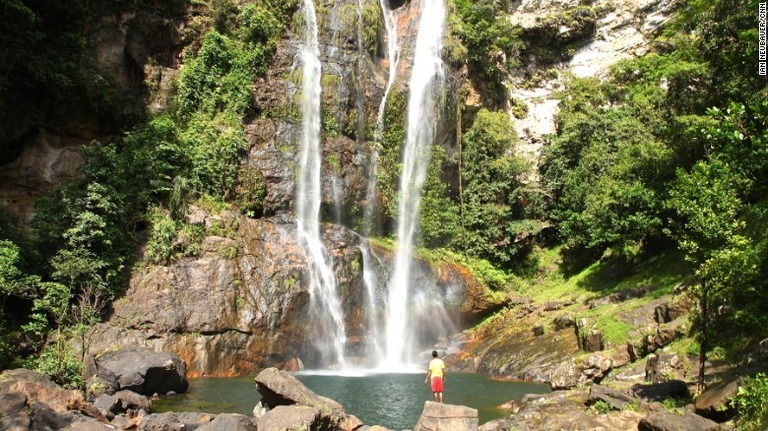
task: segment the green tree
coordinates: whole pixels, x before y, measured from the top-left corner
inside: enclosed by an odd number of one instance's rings
[[[459,18],[458,33],[459,37],[466,48],[467,58],[467,63],[472,81],[475,85],[492,104],[499,105],[506,97],[505,79],[512,68],[519,65],[519,54],[524,45],[519,36],[519,29],[513,26],[508,20],[506,7],[508,2],[497,0],[455,0],[455,10]]]
[[[683,225],[673,233],[686,253],[686,258],[693,266],[698,280],[691,292],[698,306],[694,319],[700,346],[699,385],[703,390],[705,371],[704,367],[711,344],[716,308],[729,302],[731,291],[736,285],[749,285],[755,275],[756,256],[753,244],[742,233],[745,223],[738,217],[743,210],[743,203],[733,191],[744,188],[744,182],[730,171],[726,165],[716,161],[698,163],[690,173],[679,171],[676,187],[672,190],[669,202],[676,211]]]
[[[423,245],[431,247],[442,246],[449,243],[459,229],[459,220],[458,207],[449,195],[448,184],[442,177],[442,168],[446,162],[445,150],[439,146],[433,146],[432,155],[423,189],[421,201],[420,219],[421,239]]]
[[[6,302],[11,297],[28,298],[32,295],[40,281],[38,276],[30,275],[26,274],[22,268],[20,250],[16,244],[8,240],[0,240],[0,323],[3,320]]]
[[[572,250],[587,250],[598,256],[608,250],[624,259],[636,256],[642,249],[641,244],[650,237],[660,235],[663,224],[663,203],[666,197],[665,186],[672,173],[672,153],[646,125],[639,114],[652,109],[632,102],[626,106],[610,107],[605,104],[607,96],[603,87],[595,81],[578,79],[571,82],[565,92],[557,122],[558,131],[545,150],[541,170],[544,184],[554,198],[551,216],[568,248]],[[646,123],[652,123],[652,116],[646,116]]]
[[[762,316],[766,301],[766,261],[765,254],[768,237],[765,232],[768,225],[768,194],[764,184],[768,173],[768,132],[767,123],[768,103],[763,102],[748,108],[743,105],[733,105],[725,112],[714,108],[709,112],[716,122],[712,128],[702,131],[710,143],[707,158],[697,163],[690,171],[678,170],[677,180],[670,193],[669,205],[677,215],[677,221],[670,230],[693,267],[697,280],[692,292],[697,304],[697,311],[694,315],[695,330],[700,343],[699,387],[703,387],[707,354],[713,346],[714,334],[718,333],[717,321],[722,319],[715,310],[722,305],[728,305],[736,308],[734,325],[749,325]]]
[[[463,137],[462,172],[462,217],[463,233],[458,246],[470,255],[486,259],[498,265],[509,266],[513,258],[521,252],[521,244],[515,242],[521,232],[517,229],[524,226],[519,223],[523,214],[521,202],[517,198],[522,185],[520,177],[528,171],[529,165],[521,159],[513,155],[514,145],[517,139],[508,114],[504,112],[492,112],[481,108],[473,124]]]

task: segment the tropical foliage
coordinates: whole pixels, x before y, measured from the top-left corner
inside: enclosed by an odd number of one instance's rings
[[[550,140],[541,169],[543,181],[552,197],[548,213],[570,254],[611,257],[630,262],[670,240],[684,252],[697,279],[691,291],[696,302],[693,330],[700,343],[700,362],[705,363],[708,352],[716,348],[729,348],[728,337],[717,336],[724,331],[747,333],[762,327],[768,301],[766,245],[766,165],[768,110],[765,100],[768,88],[747,65],[757,40],[748,17],[750,1],[725,0],[713,2],[688,1],[672,27],[658,42],[659,51],[618,63],[604,82],[573,78],[563,93],[557,132]],[[700,368],[700,384],[705,375]]]
[[[768,286],[768,86],[755,72],[757,39],[753,0],[679,1],[676,18],[657,36],[648,54],[618,62],[604,79],[569,77],[562,89],[555,133],[547,137],[537,180],[530,162],[520,157],[512,115],[503,108],[509,100],[508,76],[520,63],[524,34],[507,19],[508,2],[497,0],[453,0],[447,58],[461,73],[448,101],[456,104],[455,139],[433,150],[422,203],[420,243],[466,263],[490,286],[502,291],[517,284],[535,245],[561,250],[565,268],[618,262],[630,270],[673,249],[684,255],[694,280],[689,290],[696,303],[692,321],[702,364],[712,350],[730,348],[722,332],[748,334],[767,325]],[[184,225],[184,213],[191,201],[226,203],[252,217],[260,217],[267,187],[261,173],[240,164],[247,146],[243,118],[281,113],[255,112],[250,93],[255,77],[265,74],[297,2],[273,0],[193,2],[199,13],[186,30],[195,37],[186,47],[171,109],[159,116],[124,111],[113,82],[94,68],[84,24],[110,7],[85,1],[56,2],[6,0],[2,5],[0,64],[0,164],[17,157],[19,139],[35,127],[56,127],[64,119],[83,112],[105,117],[121,133],[108,142],[94,142],[84,148],[80,178],[37,201],[31,236],[17,229],[9,214],[0,215],[0,367],[35,355],[27,362],[67,384],[80,386],[78,358],[63,341],[99,319],[110,302],[121,294],[138,245],[146,249],[146,264],[165,264],[180,256],[200,253],[201,228]],[[384,112],[385,129],[375,145],[379,151],[378,188],[385,236],[393,234],[397,207],[401,147],[405,139],[407,92],[395,88]],[[587,33],[599,17],[592,7],[582,6],[543,19],[550,31],[565,25]],[[374,57],[380,50],[378,6],[364,9],[366,52]],[[764,384],[761,376],[740,399],[746,420],[764,420],[749,415]],[[339,118],[324,111],[323,124],[327,136],[346,138]],[[22,333],[34,341],[30,351],[13,352],[9,339]],[[461,97],[478,94],[482,105],[462,111]],[[525,105],[515,100],[510,110],[514,117],[525,117]],[[140,2],[117,2],[111,7],[139,7]],[[296,114],[288,107],[283,119],[293,121]]]
[[[506,92],[505,81],[511,69],[519,65],[519,52],[523,49],[523,44],[519,37],[520,30],[510,23],[506,16],[506,10],[507,2],[498,0],[454,0],[456,16],[458,20],[456,32],[464,48],[461,52],[466,54],[466,62],[475,85],[492,104],[497,105],[506,98]]]
[[[163,264],[181,253],[192,253],[199,234],[181,223],[188,201],[201,198],[232,202],[251,214],[259,212],[264,193],[262,178],[239,167],[246,143],[241,119],[251,110],[250,89],[254,76],[264,73],[291,15],[296,2],[270,1],[242,5],[226,1],[210,3],[206,18],[196,24],[203,34],[202,43],[186,53],[174,108],[165,114],[134,125],[121,138],[108,142],[94,142],[82,150],[81,178],[37,201],[33,240],[16,230],[10,218],[3,218],[0,234],[0,324],[4,328],[0,348],[0,368],[12,361],[37,368],[62,383],[80,388],[81,362],[65,341],[100,319],[105,309],[124,287],[137,245],[146,240],[148,261]],[[86,19],[105,12],[80,1],[64,6],[13,1],[3,3],[3,9],[19,19],[2,22],[11,44],[4,45],[0,54],[10,70],[3,69],[2,87],[13,89],[2,97],[4,137],[17,137],[28,124],[48,124],[56,116],[47,107],[65,107],[109,110],[107,92],[96,93],[94,74],[83,33]],[[23,363],[25,353],[9,355],[5,336],[20,330],[34,336],[41,354],[35,359]],[[27,301],[29,314],[6,318],[6,302]],[[235,192],[239,184],[253,185],[253,190],[238,200]],[[21,120],[4,115],[11,103]],[[18,101],[24,98],[37,101],[34,107]],[[178,250],[174,240],[177,234],[183,237]],[[59,26],[44,25],[55,16]],[[45,90],[46,97],[37,97],[33,91]],[[26,51],[40,48],[36,55]],[[50,335],[54,342],[44,343]]]

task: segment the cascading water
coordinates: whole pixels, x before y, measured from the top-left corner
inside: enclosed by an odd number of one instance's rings
[[[422,8],[413,66],[409,87],[407,140],[403,153],[403,170],[401,174],[398,219],[397,245],[393,275],[389,283],[389,293],[387,307],[386,340],[386,354],[382,366],[391,369],[404,367],[413,356],[412,347],[418,334],[411,323],[408,305],[411,279],[412,251],[415,233],[418,225],[422,186],[425,180],[431,149],[435,139],[437,123],[438,99],[442,95],[444,80],[443,63],[441,59],[442,38],[446,12],[444,0],[422,0]]]
[[[361,239],[360,247],[363,263],[363,282],[365,289],[368,312],[367,326],[369,332],[366,345],[368,356],[374,358],[383,358],[383,342],[380,332],[381,323],[380,314],[381,304],[385,302],[385,293],[382,288],[383,284],[374,267],[375,258],[371,252],[368,237],[378,232],[378,227],[375,222],[378,205],[374,204],[376,198],[378,167],[378,150],[382,136],[384,113],[387,97],[395,78],[396,64],[399,57],[399,52],[397,45],[394,12],[388,9],[387,0],[380,0],[381,11],[384,17],[388,47],[386,54],[389,62],[389,78],[378,111],[377,125],[368,168],[368,184],[366,192],[367,204],[364,211],[364,235]],[[363,0],[358,0],[358,53],[361,60],[364,52],[362,36],[363,28],[362,18]],[[361,78],[362,74],[358,72],[358,77]],[[362,88],[361,81],[358,88]]]
[[[381,305],[384,301],[385,292],[382,292],[380,288],[383,284],[375,268],[381,266],[381,262],[376,262],[376,258],[371,251],[369,241],[365,238],[361,238],[361,243],[360,247],[363,263],[363,281],[366,291],[366,304],[368,311],[368,316],[367,323],[369,332],[366,347],[369,358],[383,358],[383,352],[382,339],[380,332],[380,313]]]
[[[321,201],[320,95],[321,91],[321,64],[319,56],[318,31],[316,11],[312,0],[303,0],[302,10],[306,23],[306,32],[300,52],[302,71],[302,130],[300,154],[300,163],[297,174],[296,217],[299,240],[310,263],[309,268],[312,320],[316,325],[315,343],[320,355],[320,365],[345,367],[344,347],[346,342],[346,334],[341,303],[337,291],[335,276],[324,254],[324,249],[320,236],[319,214]]]
[[[341,225],[343,216],[343,205],[344,189],[342,179],[335,175],[330,175],[329,182],[330,180],[330,186],[333,198],[333,208],[334,222]]]
[[[374,142],[372,146],[368,172],[369,181],[366,195],[368,204],[365,209],[364,217],[365,217],[364,226],[366,237],[377,230],[374,220],[377,217],[376,210],[378,206],[373,204],[376,196],[376,192],[378,169],[378,151],[382,138],[384,126],[384,116],[388,97],[396,77],[400,54],[397,37],[397,25],[395,12],[388,8],[388,0],[380,0],[380,5],[385,24],[387,44],[387,49],[386,53],[387,57],[389,74],[388,79],[382,99],[379,106],[377,118],[377,125],[374,137]]]
[[[388,0],[380,0],[380,5],[384,19],[387,41],[387,55],[389,74],[383,97],[378,110],[376,135],[375,138],[378,143],[381,139],[384,124],[384,117],[387,99],[395,80],[400,57],[400,50],[398,45],[397,32],[397,24],[395,12],[388,8]]]
[[[357,142],[360,143],[365,137],[365,99],[363,77],[363,69],[364,71],[363,61],[365,53],[365,49],[363,39],[363,0],[357,0],[357,45],[358,51],[356,80],[357,78],[357,127],[356,134]]]

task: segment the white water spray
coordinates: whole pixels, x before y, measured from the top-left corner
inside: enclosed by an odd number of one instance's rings
[[[398,45],[397,34],[397,22],[395,12],[389,8],[387,0],[380,0],[380,5],[385,24],[387,43],[387,56],[389,75],[383,96],[378,109],[377,120],[377,125],[374,136],[374,142],[372,145],[369,167],[369,181],[366,194],[368,204],[365,209],[364,217],[364,225],[366,237],[375,232],[374,219],[376,215],[375,211],[378,206],[373,204],[376,197],[379,150],[381,143],[384,127],[384,118],[388,96],[394,83],[396,78],[400,55],[400,49]]]
[[[376,141],[380,142],[383,129],[384,117],[388,96],[395,81],[400,58],[400,49],[398,45],[397,32],[397,22],[395,12],[389,9],[387,0],[380,0],[380,5],[384,19],[387,39],[387,57],[389,69],[389,74],[383,97],[378,110],[376,135],[375,136]]]
[[[425,180],[432,146],[434,142],[437,123],[437,103],[443,87],[444,78],[443,63],[440,57],[446,10],[444,0],[422,0],[422,9],[411,78],[409,83],[408,124],[406,145],[403,154],[403,170],[401,176],[398,215],[398,233],[394,272],[390,281],[387,309],[385,368],[402,368],[413,356],[412,347],[414,335],[409,326],[408,306],[410,287],[410,278],[414,237],[418,225],[422,186]]]
[[[336,365],[341,368],[345,367],[344,347],[346,343],[346,334],[341,303],[338,296],[335,276],[324,254],[324,249],[320,236],[319,214],[321,201],[320,95],[321,91],[321,63],[319,58],[318,29],[315,8],[312,0],[303,0],[302,9],[306,23],[306,31],[300,53],[302,68],[302,130],[299,168],[297,173],[296,216],[299,239],[309,262],[310,287],[312,316],[319,332],[315,340],[324,364]]]
[[[363,263],[363,281],[366,291],[366,305],[368,309],[368,319],[367,323],[368,327],[367,345],[368,357],[379,359],[383,357],[383,351],[382,340],[379,328],[381,304],[385,301],[384,297],[385,293],[381,291],[382,281],[379,277],[375,267],[376,262],[376,258],[371,251],[369,240],[362,237],[360,247]]]

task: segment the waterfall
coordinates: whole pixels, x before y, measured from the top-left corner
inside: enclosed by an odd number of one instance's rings
[[[381,305],[385,300],[384,294],[379,287],[383,285],[382,281],[378,275],[376,268],[382,264],[375,261],[376,258],[371,251],[369,241],[365,238],[361,238],[361,243],[360,247],[363,263],[363,281],[366,291],[366,306],[368,310],[367,322],[369,334],[366,338],[367,342],[366,345],[368,357],[379,359],[383,357],[383,351],[382,340],[380,332],[380,320],[379,316]]]
[[[378,154],[384,126],[384,115],[388,96],[396,77],[397,64],[399,60],[399,49],[397,42],[395,11],[389,10],[387,0],[380,0],[380,5],[385,23],[387,42],[387,49],[386,53],[389,67],[389,75],[383,96],[378,109],[377,124],[368,167],[368,184],[366,192],[366,198],[367,204],[364,211],[364,237],[361,241],[360,251],[363,257],[363,279],[366,295],[368,311],[368,324],[367,348],[369,355],[374,358],[383,358],[383,340],[380,332],[381,322],[379,310],[386,301],[385,294],[378,288],[383,285],[383,281],[377,275],[373,266],[374,258],[370,250],[370,244],[366,238],[373,234],[379,233],[376,222],[378,206],[376,202],[378,167]],[[362,10],[362,0],[358,0],[359,10]],[[358,30],[360,35],[362,31],[362,24],[360,21]]]
[[[432,145],[434,141],[438,119],[436,113],[444,79],[443,64],[440,56],[446,11],[444,0],[422,0],[422,9],[411,77],[409,83],[408,122],[406,143],[403,153],[403,165],[400,183],[400,197],[398,206],[397,245],[394,270],[390,280],[387,308],[385,368],[401,368],[413,356],[412,345],[418,335],[415,326],[409,320],[408,304],[410,291],[412,256],[414,237],[419,221],[421,193],[425,179]]]
[[[320,120],[321,68],[319,53],[317,19],[313,0],[303,0],[302,9],[306,23],[306,31],[300,52],[302,68],[302,126],[300,156],[300,164],[297,171],[296,214],[298,236],[309,263],[310,288],[312,319],[318,331],[314,341],[321,357],[321,364],[345,367],[344,349],[346,338],[342,309],[334,273],[324,253],[324,249],[320,236],[321,169]]]
[[[388,96],[395,80],[399,61],[400,51],[397,38],[397,25],[395,12],[388,8],[388,0],[380,0],[380,5],[385,24],[387,43],[387,50],[386,52],[389,72],[388,79],[383,96],[378,109],[377,124],[370,156],[368,177],[369,181],[366,194],[368,204],[365,209],[364,216],[364,227],[366,236],[376,232],[374,221],[377,215],[375,210],[379,207],[373,204],[376,198],[376,191],[378,171],[378,150],[380,146],[384,127],[384,117]]]
[[[363,38],[363,0],[357,0],[357,46],[358,50],[356,79],[357,77],[357,101],[356,99],[358,113],[357,118],[357,124],[356,137],[358,144],[364,140],[365,126],[365,101],[363,77],[364,64],[363,60],[365,55],[365,50]]]
[[[400,51],[397,38],[397,24],[395,12],[389,9],[387,0],[380,0],[380,5],[384,19],[387,39],[387,57],[389,69],[388,79],[382,99],[378,111],[375,141],[380,142],[384,124],[384,116],[387,100],[393,84],[396,78],[397,68],[399,63]]]
[[[329,176],[330,184],[333,200],[333,206],[334,222],[341,225],[343,217],[343,206],[344,188],[342,179],[337,176],[334,174]]]

